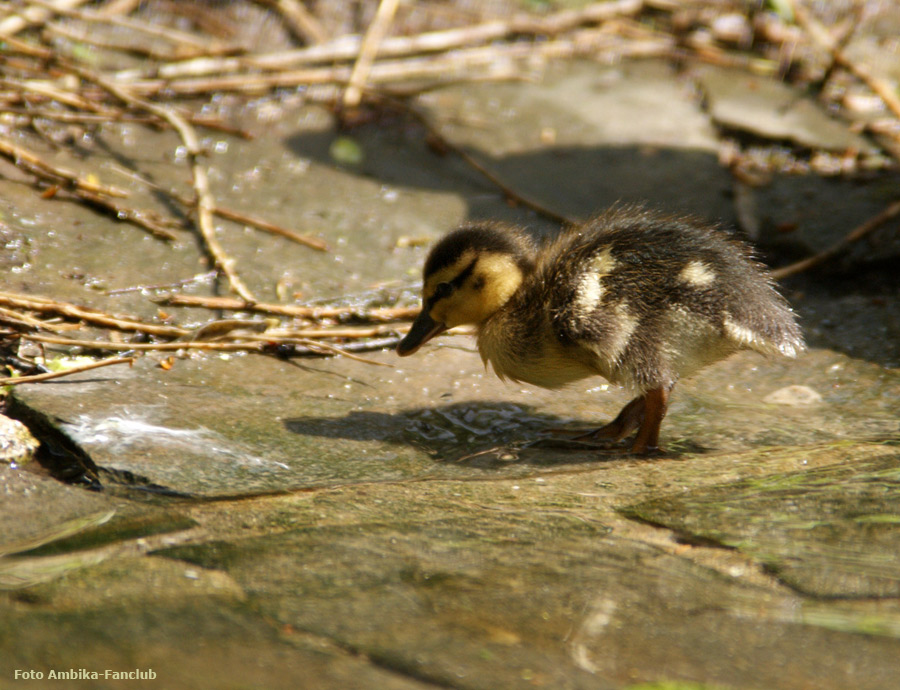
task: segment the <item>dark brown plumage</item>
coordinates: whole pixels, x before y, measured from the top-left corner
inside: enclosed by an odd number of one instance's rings
[[[467,225],[446,235],[432,250],[424,268],[423,311],[398,349],[400,355],[412,354],[420,345],[449,327],[470,322],[478,326],[478,350],[499,376],[552,389],[595,374],[631,389],[639,395],[611,422],[590,436],[620,439],[639,429],[632,451],[642,453],[655,448],[671,390],[679,379],[742,348],[793,357],[805,347],[793,314],[745,245],[712,226],[687,217],[664,215],[641,207],[623,206],[561,232],[556,238],[541,245],[513,226],[489,223]]]

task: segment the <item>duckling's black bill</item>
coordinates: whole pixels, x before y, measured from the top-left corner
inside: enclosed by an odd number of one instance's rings
[[[397,353],[401,356],[406,356],[414,354],[421,346],[431,339],[447,330],[446,324],[436,322],[424,309],[415,320],[410,330],[401,342],[397,345]]]

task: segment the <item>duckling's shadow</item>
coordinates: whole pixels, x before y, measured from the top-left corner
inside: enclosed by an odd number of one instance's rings
[[[498,402],[473,402],[414,408],[391,414],[369,410],[354,410],[342,417],[297,417],[282,420],[287,431],[306,436],[363,441],[375,441],[412,446],[427,454],[436,462],[488,469],[497,469],[514,465],[551,466],[601,462],[630,456],[630,442],[586,442],[550,430],[562,428],[590,429],[592,425],[581,420],[566,419],[538,412],[529,406]],[[666,457],[677,456],[689,450],[679,447],[676,451],[666,453]]]

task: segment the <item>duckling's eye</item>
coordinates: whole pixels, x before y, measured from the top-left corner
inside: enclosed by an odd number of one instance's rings
[[[442,282],[437,285],[433,294],[432,299],[437,300],[442,299],[448,297],[452,293],[454,288],[452,284],[448,282]]]

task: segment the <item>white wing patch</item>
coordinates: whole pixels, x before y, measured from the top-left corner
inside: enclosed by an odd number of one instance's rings
[[[605,356],[611,363],[617,363],[622,354],[630,341],[633,334],[638,326],[639,320],[630,313],[626,303],[619,303],[614,309],[616,325],[611,329],[607,342],[603,343]]]
[[[604,290],[602,283],[602,279],[611,273],[616,268],[616,263],[611,254],[611,247],[606,247],[603,251],[593,256],[579,281],[573,302],[578,313],[587,315],[594,311],[602,299]]]
[[[701,261],[694,260],[687,263],[678,276],[681,281],[694,286],[700,287],[709,285],[715,281],[716,275],[711,268]]]
[[[621,359],[632,338],[639,324],[639,319],[629,312],[627,304],[618,303],[606,314],[607,318],[611,317],[609,327],[599,340],[584,340],[580,341],[583,346],[594,353],[600,373],[611,382],[622,384],[630,388],[637,389],[637,385],[634,381],[628,368],[620,368]]]

